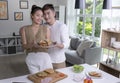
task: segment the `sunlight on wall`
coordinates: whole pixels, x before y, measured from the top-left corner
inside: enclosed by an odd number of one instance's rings
[[[112,9],[103,9],[102,14],[101,28],[101,29],[112,28],[120,28],[120,0],[112,0]]]
[[[102,29],[109,28],[120,28],[120,9],[113,9],[111,10],[103,10],[102,14],[102,18],[101,27]]]

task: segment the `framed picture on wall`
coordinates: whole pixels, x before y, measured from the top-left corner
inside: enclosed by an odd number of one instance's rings
[[[22,21],[23,19],[23,12],[14,12],[14,20],[17,21]]]
[[[0,0],[0,20],[8,20],[8,1],[6,0]]]
[[[28,9],[28,1],[20,1],[20,9]]]

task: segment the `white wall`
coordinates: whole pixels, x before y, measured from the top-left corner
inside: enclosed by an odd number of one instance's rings
[[[31,8],[32,5],[35,4],[42,7],[43,5],[47,3],[51,3],[55,5],[55,6],[60,5],[66,5],[67,0],[62,1],[64,0],[28,0],[29,4],[29,9],[20,9],[19,6],[19,1],[21,0],[7,0],[8,2],[8,9],[9,19],[7,20],[0,20],[0,36],[4,35],[7,36],[13,35],[11,34],[14,32],[15,32],[17,36],[19,33],[20,26],[21,27],[25,25],[31,24],[30,14]],[[14,12],[23,12],[23,21],[15,21],[14,18]]]
[[[29,9],[20,9],[19,4],[19,0],[11,0],[13,1],[9,0],[8,1],[8,16],[9,16],[8,20],[0,20],[0,36],[3,35],[9,35],[7,36],[12,35],[13,31],[14,32],[17,34],[19,34],[19,28],[24,25],[27,25],[31,23],[30,14],[32,4],[34,4],[34,0],[29,0]],[[23,21],[15,21],[14,18],[14,12],[23,12]]]
[[[112,0],[112,7],[120,7],[120,0]]]
[[[101,25],[101,29],[112,28],[120,28],[120,0],[112,0],[112,7],[114,8],[110,9],[104,9],[102,13],[102,18]]]
[[[54,4],[54,6],[64,5],[65,7],[67,4],[67,0],[34,0],[38,6],[39,5],[41,7],[43,7],[43,5],[49,3]]]
[[[47,3],[55,4],[56,6],[57,0],[35,0],[36,4],[40,6],[40,7],[44,7],[42,6]]]

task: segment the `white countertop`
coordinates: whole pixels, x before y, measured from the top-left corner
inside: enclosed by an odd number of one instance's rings
[[[83,81],[79,82],[75,82],[73,79],[74,76],[77,75],[81,76],[85,76],[85,72],[88,73],[86,72],[93,71],[100,71],[102,73],[102,77],[100,78],[95,78],[91,79],[93,80],[93,83],[120,83],[120,78],[115,77],[111,75],[96,68],[87,64],[82,64],[84,67],[84,71],[81,73],[75,73],[72,71],[72,67],[68,67],[60,69],[58,69],[56,70],[64,73],[68,75],[68,77],[64,79],[57,82],[55,83],[83,83]],[[18,83],[16,82],[23,83],[33,83],[31,81],[27,79],[27,76],[29,75],[25,75],[23,76],[15,77],[7,79],[0,80],[0,83],[11,83],[15,82]]]

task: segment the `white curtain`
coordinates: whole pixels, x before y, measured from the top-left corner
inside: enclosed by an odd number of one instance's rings
[[[102,15],[101,28],[101,29],[114,28],[120,28],[120,9],[113,9],[109,10],[103,10]]]
[[[67,13],[66,17],[67,21],[66,19],[67,26],[69,27],[69,35],[71,36],[75,35],[76,29],[76,15],[75,4],[75,0],[67,0],[67,8],[66,15]]]
[[[119,9],[120,5],[120,0],[112,0],[112,4],[111,5],[112,7],[108,9],[103,9],[102,16],[101,25],[101,29],[114,28],[120,28],[120,7]]]

